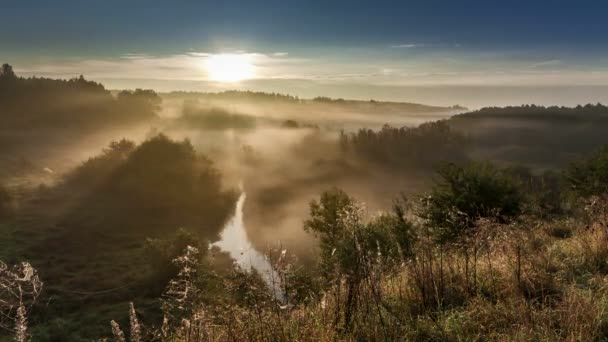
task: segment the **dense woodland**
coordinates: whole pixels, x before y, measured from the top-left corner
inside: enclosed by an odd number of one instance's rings
[[[131,124],[139,120],[150,119],[159,108],[161,101],[160,97],[150,90],[121,91],[115,97],[99,83],[85,80],[83,76],[68,80],[59,80],[40,78],[25,78],[17,77],[10,65],[4,64],[0,73],[0,113],[4,128],[25,128],[30,129],[72,126],[81,129],[96,127],[112,124]]]
[[[406,340],[422,341],[437,340],[603,340],[607,339],[608,285],[608,167],[607,106],[595,105],[567,108],[527,106],[485,109],[408,127],[392,121],[380,129],[338,129],[325,125],[318,115],[308,120],[283,114],[271,119],[229,108],[210,106],[200,96],[238,102],[245,99],[331,106],[329,112],[374,105],[376,111],[398,112],[401,104],[323,99],[305,100],[285,95],[233,92],[212,95],[190,94],[197,99],[185,99],[177,117],[160,118],[164,98],[148,90],[110,92],[101,85],[81,78],[68,81],[17,77],[7,64],[0,75],[0,118],[3,122],[0,151],[15,158],[0,159],[7,171],[0,174],[0,336],[21,341],[76,341],[109,338],[117,341]],[[151,129],[144,137],[115,136],[63,174],[15,165],[28,164],[29,155],[21,147],[23,136],[8,133],[34,131],[49,137],[75,130],[88,133],[142,123]],[[241,184],[247,192],[251,227],[257,219],[263,228],[249,228],[250,239],[267,257],[273,269],[272,278],[236,264],[229,254],[212,245],[234,212]],[[289,233],[298,237],[295,245],[268,243],[278,234],[270,223],[300,210],[306,214]],[[46,175],[24,185],[14,180],[33,169]],[[52,139],[28,141],[35,149],[52,151]],[[225,149],[206,149],[209,141]],[[184,129],[198,134],[182,135]]]
[[[455,116],[448,121],[455,131],[468,135],[474,143],[474,153],[477,158],[487,158],[506,163],[523,163],[540,167],[553,167],[566,165],[570,161],[600,146],[608,143],[607,137],[603,132],[608,126],[608,107],[601,104],[594,105],[590,104],[573,108],[556,107],[526,106],[500,108],[485,108],[477,111]]]

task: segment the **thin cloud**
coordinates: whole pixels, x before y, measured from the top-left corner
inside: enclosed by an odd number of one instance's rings
[[[391,45],[390,47],[396,49],[401,49],[405,48],[406,49],[419,47],[422,45],[416,44],[399,44],[395,45]]]
[[[552,59],[554,60],[548,60],[539,62],[532,65],[531,67],[534,68],[548,67],[560,65],[562,64],[562,61],[557,59]]]
[[[72,61],[59,61],[48,63],[33,64],[20,69],[24,74],[51,77],[69,78],[84,74],[87,78],[98,79],[150,79],[174,81],[203,81],[208,80],[208,76],[204,61],[215,55],[215,53],[191,51],[179,54],[165,55],[156,56],[140,53],[126,53],[115,58],[99,59],[87,59]],[[278,57],[275,53],[243,52],[237,54],[249,57],[257,70],[255,78],[263,78],[273,74],[283,67],[291,63],[291,58],[286,58],[287,54],[282,52]]]
[[[128,53],[123,55],[119,58],[126,59],[144,59],[153,58],[153,56],[147,54],[135,53]]]

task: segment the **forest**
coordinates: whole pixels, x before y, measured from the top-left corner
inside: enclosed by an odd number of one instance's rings
[[[565,107],[519,106],[471,110],[458,106],[441,107],[410,103],[319,98],[305,99],[289,95],[245,91],[160,93],[144,89],[115,91],[81,77],[65,80],[19,76],[5,63],[0,75],[0,340],[35,341],[384,341],[605,340],[608,335],[608,156],[608,107],[598,104]]]

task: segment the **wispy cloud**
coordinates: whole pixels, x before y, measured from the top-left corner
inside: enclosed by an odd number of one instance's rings
[[[132,53],[128,53],[123,55],[119,58],[126,59],[140,59],[151,58],[152,56],[148,54]]]
[[[209,79],[206,67],[206,60],[216,53],[191,51],[186,53],[158,56],[141,53],[127,53],[114,58],[100,59],[66,60],[50,61],[20,67],[16,70],[26,76],[34,76],[69,78],[84,74],[87,78],[96,79],[143,79],[194,81],[205,81]],[[281,72],[287,64],[293,63],[286,52],[272,53],[250,52],[243,51],[238,54],[248,57],[256,69],[256,78],[268,77],[272,72]]]
[[[499,59],[495,55],[473,57],[454,53],[431,53],[398,60],[391,58],[358,58],[346,59],[342,56],[304,57],[279,51],[267,52],[243,52],[255,67],[255,74],[252,81],[273,80],[287,84],[292,80],[305,80],[322,84],[355,83],[364,85],[417,86],[482,86],[491,85],[514,86],[549,85],[608,85],[608,69],[590,66],[586,67],[575,66],[557,59],[528,58],[514,62],[508,59]],[[72,60],[49,60],[16,66],[16,71],[21,75],[65,78],[76,77],[81,74],[90,79],[101,80],[108,84],[128,84],[133,87],[145,86],[149,80],[157,80],[167,90],[182,82],[201,83],[210,82],[206,60],[218,53],[202,51],[189,51],[176,54],[155,56],[143,53],[130,52],[113,58]],[[418,47],[418,44],[401,44],[394,47],[404,49]]]
[[[531,65],[532,68],[536,68],[549,67],[557,66],[562,64],[562,61],[557,59],[553,59],[551,60],[547,60],[535,63]]]
[[[419,47],[422,45],[418,44],[408,43],[410,44],[401,44],[391,45],[390,48],[397,49],[406,49]]]
[[[393,49],[401,49],[424,48],[460,48],[464,46],[460,43],[457,42],[453,43],[427,43],[423,44],[419,43],[410,43],[398,44],[390,45],[389,47]]]

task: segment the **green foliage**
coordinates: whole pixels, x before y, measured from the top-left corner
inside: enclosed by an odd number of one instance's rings
[[[577,162],[572,163],[569,168],[565,171],[565,178],[572,191],[579,196],[587,197],[590,196],[599,196],[608,194],[608,146],[604,146],[590,156]]]
[[[208,244],[197,236],[182,228],[173,236],[169,238],[148,238],[144,246],[144,255],[152,271],[149,286],[154,287],[157,291],[161,290],[168,281],[176,276],[179,270],[173,261],[184,253],[188,245],[196,248],[201,252],[197,254],[198,258],[197,265],[200,265],[208,249]]]
[[[282,278],[282,284],[286,298],[288,299],[290,303],[294,303],[297,305],[306,305],[315,303],[321,296],[323,288],[317,273],[317,269],[304,266],[289,264],[289,269]]]
[[[71,322],[67,329],[80,338],[89,340],[100,335],[94,328],[106,325],[110,318],[100,311],[103,305],[125,308],[128,302],[156,299],[166,283],[178,270],[170,262],[186,244],[200,247],[201,252],[207,250],[206,242],[197,242],[217,239],[225,221],[233,211],[236,193],[223,190],[221,175],[210,160],[196,153],[189,141],[174,141],[164,136],[156,136],[138,145],[126,140],[114,142],[99,155],[89,160],[69,173],[62,182],[37,195],[35,205],[43,205],[50,215],[36,206],[27,212],[27,225],[21,224],[16,229],[24,250],[22,254],[43,270],[41,276],[48,285],[42,301],[52,303],[44,310],[46,316]],[[151,318],[160,309],[152,304],[142,308]],[[90,313],[82,324],[76,324],[84,312]],[[190,233],[176,233],[178,227],[185,227]],[[36,316],[35,321],[49,319]],[[146,237],[153,238],[145,245]],[[111,318],[121,319],[113,313]]]
[[[378,132],[368,129],[361,129],[356,133],[347,134],[343,132],[340,138],[340,146],[344,152],[351,153],[360,158],[387,166],[416,169],[434,167],[443,162],[461,162],[467,160],[467,150],[468,142],[465,136],[452,130],[445,120],[423,124],[414,128],[406,127],[396,128],[386,125]]]
[[[194,128],[212,130],[241,129],[251,129],[256,127],[256,118],[252,116],[243,114],[230,112],[221,108],[200,108],[194,103],[186,103],[182,116],[175,120],[177,124],[186,128]]]
[[[470,140],[470,150],[474,152],[477,158],[512,164],[523,163],[530,166],[546,168],[562,168],[572,161],[573,157],[588,152],[608,143],[608,135],[604,133],[608,128],[608,107],[601,104],[588,104],[583,106],[569,107],[548,107],[529,105],[502,108],[492,107],[454,116],[446,121],[454,131],[468,136]]]
[[[405,220],[403,206],[399,203],[395,203],[395,211],[391,214],[382,214],[367,222],[364,218],[364,209],[351,197],[341,190],[333,189],[322,194],[319,201],[313,201],[310,205],[310,217],[305,223],[304,228],[318,237],[321,251],[320,266],[326,280],[331,281],[337,276],[343,275],[350,278],[356,278],[360,276],[361,268],[371,261],[375,262],[380,261],[384,269],[389,269],[397,263],[411,255],[414,236],[412,224]]]
[[[75,170],[67,175],[64,179],[63,185],[69,187],[69,190],[74,190],[74,187],[81,187],[91,191],[103,181],[111,177],[113,172],[126,160],[136,147],[135,143],[125,139],[111,142],[107,148],[104,148],[100,155],[90,158]]]
[[[272,294],[267,285],[260,274],[254,269],[247,271],[236,267],[227,277],[226,280],[225,285],[232,301],[239,306],[246,308],[250,308],[269,307],[273,302]]]
[[[145,119],[149,119],[154,117],[154,113],[160,112],[162,100],[161,97],[152,90],[137,89],[133,91],[124,90],[118,93],[117,97],[118,105],[121,108],[123,112],[128,113],[132,118]]]
[[[155,118],[161,102],[160,97],[151,90],[122,91],[115,97],[99,83],[88,81],[82,76],[68,80],[61,80],[42,78],[27,78],[17,77],[10,65],[4,64],[0,73],[0,119],[3,123],[3,128],[58,128],[62,129],[71,128],[85,129],[85,131],[118,125],[130,124]]]
[[[11,65],[4,63],[6,64],[3,64],[0,70],[0,78],[4,80],[11,80],[16,78],[16,74],[15,74],[13,69]]]
[[[236,195],[222,190],[221,176],[211,161],[204,156],[197,155],[191,143],[186,140],[180,142],[174,141],[163,135],[158,135],[137,146],[126,140],[115,142],[99,156],[91,159],[68,175],[61,187],[62,193],[73,194],[85,194],[79,205],[86,209],[97,208],[97,212],[88,215],[100,215],[107,222],[115,226],[151,224],[164,225],[166,229],[170,227],[196,227],[208,237],[215,238],[221,229],[221,225],[231,212]],[[79,216],[70,215],[65,219],[75,221]]]
[[[551,170],[547,170],[539,174],[535,174],[531,169],[523,166],[513,166],[505,169],[504,172],[515,179],[520,187],[522,195],[524,199],[522,208],[522,212],[535,215],[546,218],[564,213],[563,205],[564,199],[564,181],[562,175],[558,172]]]
[[[487,163],[479,163],[475,162],[462,167],[451,164],[444,166],[438,172],[439,178],[435,183],[428,197],[424,198],[420,215],[428,221],[429,226],[437,232],[439,240],[445,241],[454,239],[474,226],[476,220],[483,218],[495,218],[502,221],[520,215],[522,203],[522,195],[514,179],[504,172]]]

